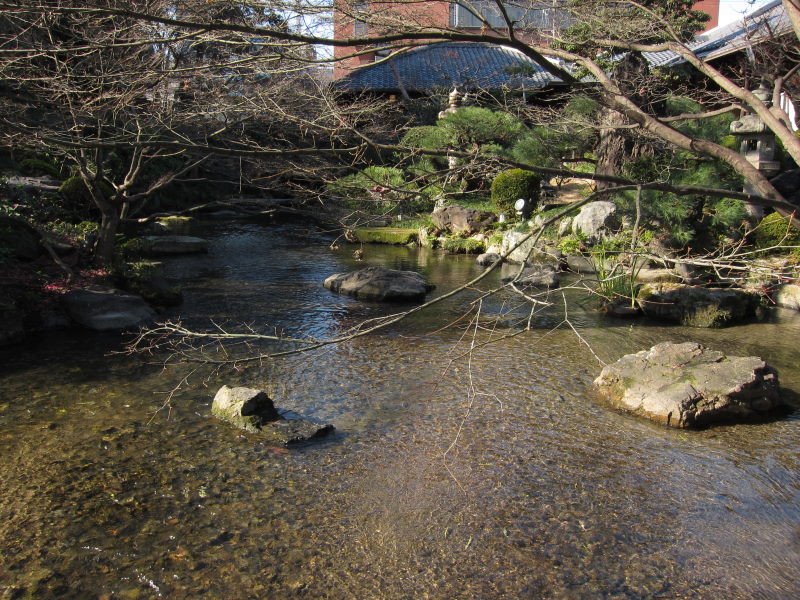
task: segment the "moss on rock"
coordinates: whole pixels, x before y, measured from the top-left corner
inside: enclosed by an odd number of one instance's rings
[[[383,227],[376,227],[374,228],[358,228],[354,230],[354,234],[357,240],[362,243],[374,243],[403,245],[417,242],[418,236],[418,229]]]

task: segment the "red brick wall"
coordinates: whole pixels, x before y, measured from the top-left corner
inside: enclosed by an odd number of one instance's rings
[[[695,3],[693,8],[696,10],[701,10],[707,13],[711,18],[705,25],[705,29],[706,31],[715,27],[719,24],[719,18],[720,0],[700,0]]]

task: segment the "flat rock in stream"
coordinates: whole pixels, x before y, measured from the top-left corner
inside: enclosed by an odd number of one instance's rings
[[[363,301],[387,302],[423,300],[427,293],[436,287],[428,283],[422,274],[412,271],[403,271],[379,267],[368,267],[357,271],[332,275],[324,281],[323,286],[331,291],[351,296]]]
[[[123,292],[117,289],[98,286],[87,286],[86,288],[73,290],[63,295],[63,303],[70,318],[77,323],[90,329],[102,331],[128,328],[152,320],[157,313],[139,296]]]
[[[226,421],[240,429],[265,436],[271,445],[289,445],[323,437],[334,430],[333,425],[315,422],[297,417],[291,412],[292,418],[286,418],[280,414],[267,394],[262,390],[243,387],[230,387],[223,385],[218,391],[214,398],[211,411],[213,416]]]
[[[624,356],[615,363],[605,367],[594,383],[594,389],[614,406],[677,428],[689,428],[702,427],[729,421],[744,422],[761,418],[784,405],[780,397],[777,372],[758,357],[726,356],[694,342],[678,343],[664,342],[644,351]]]
[[[138,241],[138,246],[141,253],[146,256],[175,255],[207,252],[208,248],[208,241],[204,239],[192,236],[170,235],[158,235],[154,236],[145,236]]]

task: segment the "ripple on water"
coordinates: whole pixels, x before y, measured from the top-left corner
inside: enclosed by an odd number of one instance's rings
[[[123,355],[103,356],[119,344],[113,336],[51,334],[4,355],[3,398],[0,413],[0,582],[32,597],[311,598],[723,598],[786,598],[800,595],[794,572],[800,555],[798,421],[792,418],[757,426],[733,426],[698,432],[675,432],[610,410],[585,394],[603,362],[667,339],[695,339],[720,348],[760,354],[778,365],[787,384],[800,387],[793,369],[798,320],[706,331],[612,323],[576,307],[568,317],[598,357],[562,323],[558,310],[535,318],[532,331],[468,351],[474,337],[461,326],[440,330],[465,303],[458,301],[376,335],[272,363],[218,371],[166,370]],[[275,326],[295,334],[328,335],[397,308],[358,303],[320,288],[326,275],[353,267],[350,248],[330,252],[327,240],[290,228],[268,228],[247,224],[212,226],[210,255],[168,261],[169,276],[187,279],[186,303],[169,315],[200,324],[211,319],[243,320],[265,330]],[[332,440],[284,453],[207,417],[212,394],[222,382],[273,389],[278,405],[337,424]],[[399,248],[369,248],[367,260],[423,270],[443,292],[476,273],[473,262]],[[188,374],[188,383],[165,405],[167,394]],[[502,301],[483,307],[500,313]],[[475,341],[484,342],[490,334],[479,330]]]

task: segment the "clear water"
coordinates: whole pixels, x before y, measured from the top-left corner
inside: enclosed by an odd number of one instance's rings
[[[312,353],[232,368],[161,367],[163,356],[139,357],[108,353],[123,347],[118,336],[81,332],[51,333],[0,352],[0,598],[558,598],[800,598],[800,420],[793,416],[766,424],[721,427],[699,432],[676,432],[608,409],[586,394],[601,365],[586,345],[563,322],[562,296],[555,294],[556,306],[534,316],[530,332],[484,344],[516,329],[475,329],[459,317],[479,292],[471,292],[377,334]],[[194,326],[247,324],[260,331],[280,330],[295,336],[325,337],[399,308],[363,303],[325,291],[320,282],[328,275],[371,263],[420,270],[445,292],[478,273],[472,258],[404,248],[368,247],[362,264],[352,260],[353,246],[329,250],[330,239],[298,226],[267,227],[254,223],[209,223],[200,233],[213,241],[209,255],[175,258],[166,263],[167,274],[184,285],[185,304],[164,315]],[[783,385],[800,392],[797,368],[800,315],[780,311],[768,321],[717,330],[699,330],[604,319],[575,296],[570,303],[569,320],[603,362],[666,340],[695,340],[733,354],[758,354],[779,369]],[[273,388],[277,405],[336,424],[337,432],[329,441],[284,452],[208,417],[211,398],[222,383]],[[513,308],[511,297],[486,299],[482,312],[495,316]]]

